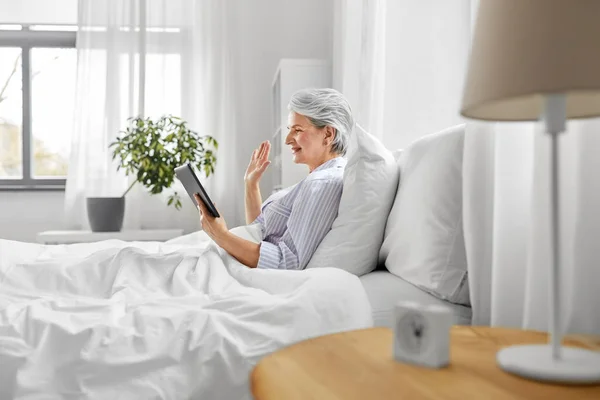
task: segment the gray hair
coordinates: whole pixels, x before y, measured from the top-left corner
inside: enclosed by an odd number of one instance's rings
[[[325,88],[323,89],[306,89],[300,90],[294,93],[291,98],[288,107],[289,110],[295,112],[308,118],[311,123],[318,128],[329,126],[333,127],[335,131],[334,139],[330,150],[334,153],[345,155],[348,147],[349,137],[354,125],[354,121],[350,105],[346,98],[339,92],[333,89]]]

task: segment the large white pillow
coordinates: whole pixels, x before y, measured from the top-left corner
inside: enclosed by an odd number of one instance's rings
[[[393,206],[389,215],[385,231],[385,236],[380,254],[380,262],[384,262],[389,271],[437,297],[454,303],[470,305],[467,275],[467,265],[462,222],[462,166],[464,135],[464,125],[458,125],[434,134],[427,135],[414,142],[402,151],[398,159],[401,177]]]
[[[337,218],[333,223],[332,228],[324,238],[306,268],[325,267],[338,267],[358,276],[371,272],[377,265],[379,251],[383,238],[387,217],[393,202],[398,183],[398,166],[391,152],[385,148],[381,142],[358,125],[355,126],[352,139],[352,150],[344,171],[344,185]]]

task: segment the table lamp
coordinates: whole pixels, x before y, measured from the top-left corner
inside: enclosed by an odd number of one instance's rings
[[[480,0],[460,115],[468,118],[492,121],[533,121],[541,119],[551,139],[551,227],[552,247],[550,279],[550,343],[546,345],[525,345],[504,348],[497,353],[497,364],[505,371],[530,379],[568,384],[600,383],[600,352],[561,346],[560,289],[558,278],[560,266],[559,249],[560,232],[558,213],[558,135],[564,131],[567,118],[584,118],[600,116],[600,0]]]

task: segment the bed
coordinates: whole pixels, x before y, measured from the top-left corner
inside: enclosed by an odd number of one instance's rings
[[[301,340],[330,333],[376,326],[392,327],[394,305],[401,300],[411,300],[426,304],[445,304],[454,312],[457,324],[469,324],[471,308],[444,302],[385,270],[377,270],[359,278],[338,268],[320,268],[301,271],[252,271],[241,265],[215,246],[204,242],[205,234],[200,232],[166,242],[126,242],[114,240],[95,243],[50,246],[0,240],[0,398],[30,398],[42,393],[48,398],[62,398],[65,394],[93,399],[116,398],[213,398],[239,399],[250,398],[247,377],[253,366],[266,354]],[[242,226],[236,233],[254,241],[258,232]]]
[[[449,287],[462,288],[456,295],[441,290],[436,297],[419,288],[450,265],[460,274],[451,276],[466,283],[467,266],[462,228],[462,155],[464,127],[456,127],[419,140],[395,158],[374,137],[357,131],[358,150],[346,166],[344,188],[337,219],[304,271],[248,270],[198,232],[163,243],[109,241],[90,244],[49,246],[0,240],[0,399],[56,398],[249,399],[248,374],[261,357],[290,344],[316,336],[374,326],[392,327],[394,305],[402,300],[445,305],[454,312],[456,324],[470,324],[471,308],[453,303],[470,304],[468,285],[442,280]],[[260,241],[260,232],[241,226],[234,233],[249,240]],[[369,272],[383,257],[388,270]],[[402,171],[402,185],[398,185],[399,167]]]
[[[0,240],[0,398],[28,399],[33,398],[56,399],[71,398],[102,399],[112,398],[133,399],[249,399],[248,376],[253,366],[264,356],[287,345],[316,336],[373,326],[370,302],[358,277],[335,267],[302,271],[251,270],[241,265],[211,242],[202,242],[200,232],[167,242],[125,242],[114,240],[95,243],[51,246]],[[237,234],[251,238],[255,233],[237,230]]]
[[[440,299],[420,289],[386,270],[377,270],[362,276],[361,275],[360,280],[368,296],[372,309],[372,313],[374,326],[393,327],[393,313],[394,305],[401,301],[413,301],[425,305],[439,304],[448,307],[452,312],[455,318],[455,324],[462,325],[471,325],[471,308],[466,306],[451,303]]]

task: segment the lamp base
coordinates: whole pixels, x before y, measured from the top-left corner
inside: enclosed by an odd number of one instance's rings
[[[570,347],[561,347],[561,359],[557,360],[552,357],[552,347],[548,345],[524,345],[504,348],[497,353],[497,364],[505,371],[532,380],[564,384],[600,384],[600,352]]]

